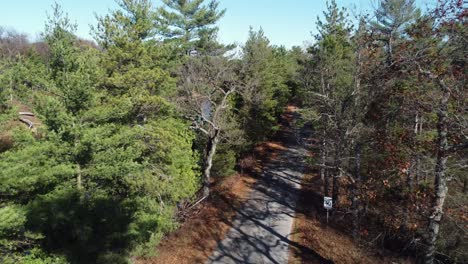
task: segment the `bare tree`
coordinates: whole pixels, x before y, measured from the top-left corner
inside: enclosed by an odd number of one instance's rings
[[[21,54],[25,54],[30,47],[30,43],[26,34],[20,33],[13,30],[7,30],[1,27],[0,28],[0,57],[9,58],[13,58]]]
[[[203,193],[204,197],[209,196],[210,190],[209,186],[210,182],[212,165],[217,146],[223,134],[228,132],[224,130],[229,126],[229,115],[231,106],[230,97],[238,91],[239,84],[234,69],[235,63],[227,58],[220,56],[202,56],[198,57],[192,57],[181,67],[181,81],[176,101],[178,106],[188,119],[192,121],[191,127],[203,134],[206,138],[206,143],[203,155]]]

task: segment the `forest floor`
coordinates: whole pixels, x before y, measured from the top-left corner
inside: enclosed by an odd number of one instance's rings
[[[314,264],[330,263],[349,264],[410,264],[415,262],[412,258],[402,257],[395,253],[382,249],[363,245],[354,241],[350,233],[346,232],[341,225],[335,224],[335,217],[343,217],[343,213],[336,215],[331,211],[328,224],[326,218],[326,211],[323,207],[323,183],[315,168],[305,165],[304,174],[302,178],[300,194],[296,207],[296,212],[291,240],[309,250],[305,250],[291,245],[290,252],[289,264],[307,263]],[[307,156],[315,158],[318,154],[317,140],[313,137],[313,133],[308,133],[308,137],[303,138],[303,143],[308,150]],[[342,195],[341,203],[346,203],[346,195]],[[328,261],[320,260],[317,256]],[[347,190],[339,190],[343,193]]]
[[[374,248],[361,246],[352,239],[351,234],[345,232],[332,223],[334,215],[330,213],[330,224],[326,224],[326,212],[323,208],[323,197],[320,190],[322,185],[320,176],[316,173],[310,171],[305,174],[303,180],[301,194],[300,198],[297,204],[297,209],[292,240],[312,250],[317,254],[329,260],[333,263],[354,264],[410,264],[415,262],[412,259],[401,257],[394,253],[384,250],[378,250]],[[295,247],[290,247],[291,252],[289,264],[308,263],[315,264],[324,263],[317,260],[314,254],[308,254],[307,251],[299,250]]]

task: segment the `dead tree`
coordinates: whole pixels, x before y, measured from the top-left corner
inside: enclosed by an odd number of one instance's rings
[[[434,187],[434,197],[432,203],[432,212],[429,218],[429,223],[426,241],[427,245],[424,262],[429,264],[433,263],[436,250],[436,242],[439,232],[441,221],[443,214],[443,209],[448,189],[446,176],[448,153],[448,106],[451,95],[451,89],[445,82],[441,76],[434,75],[434,74],[419,67],[420,72],[434,82],[435,82],[442,92],[437,111],[437,125],[436,164],[434,172],[435,176]]]
[[[228,122],[227,116],[230,110],[230,96],[238,91],[238,84],[234,68],[234,63],[227,58],[220,56],[200,56],[198,57],[192,57],[183,65],[180,73],[181,79],[179,90],[176,100],[178,106],[181,110],[192,122],[191,128],[201,133],[206,139],[205,149],[203,155],[203,192],[204,198],[208,196],[210,192],[211,171],[217,146]]]

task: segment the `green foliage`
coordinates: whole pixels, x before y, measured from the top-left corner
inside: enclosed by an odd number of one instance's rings
[[[193,133],[188,128],[187,124],[176,119],[171,118],[155,121],[149,124],[145,144],[150,156],[149,162],[158,164],[162,164],[161,171],[163,173],[162,177],[167,179],[163,181],[165,185],[153,190],[158,192],[165,197],[169,197],[173,201],[177,201],[181,199],[187,198],[198,189],[199,184],[197,175],[194,170],[197,168],[196,163],[196,157],[191,150],[194,137]]]
[[[45,26],[44,38],[48,45],[50,50],[49,66],[51,70],[52,78],[60,83],[62,80],[66,80],[66,76],[67,72],[76,70],[76,66],[73,61],[69,59],[73,54],[75,50],[73,43],[76,38],[74,34],[77,28],[77,25],[72,23],[68,17],[56,2],[52,7],[53,14],[48,16],[48,20]]]
[[[11,205],[9,206],[5,206],[0,209],[0,237],[2,240],[9,237],[13,237],[19,235],[26,221],[26,215],[25,210],[23,207],[16,205]]]
[[[392,35],[397,39],[403,32],[405,27],[413,21],[420,15],[420,11],[415,6],[415,0],[380,0],[378,3],[378,7],[375,12],[376,17],[376,21],[371,24],[381,31],[384,35],[388,36]]]
[[[225,10],[218,10],[219,3],[215,0],[211,0],[206,4],[204,4],[205,0],[184,1],[172,0],[163,0],[164,7],[158,8],[156,18],[158,29],[158,33],[168,41],[173,42],[184,52],[195,49],[201,52],[208,52],[218,49],[222,46],[216,42],[216,36],[218,29],[215,25],[220,18],[224,15]]]
[[[314,52],[317,58],[319,70],[322,76],[316,76],[325,79],[325,87],[316,87],[319,92],[334,98],[337,97],[337,106],[339,110],[339,102],[346,101],[345,97],[349,96],[352,90],[354,61],[353,60],[353,48],[350,40],[351,34],[351,28],[350,23],[344,10],[340,10],[333,0],[328,6],[328,10],[324,13],[325,21],[318,20],[317,25],[320,34],[316,36],[317,42]]]
[[[10,197],[10,199],[15,199],[19,202],[25,202],[31,200],[36,194],[45,192],[49,187],[67,180],[75,173],[71,164],[67,162],[67,149],[60,148],[60,146],[51,142],[34,142],[34,143],[15,151],[8,151],[1,154],[2,161],[0,164],[0,180],[2,183],[0,189],[0,194]]]
[[[376,20],[371,23],[372,27],[380,34],[379,40],[383,42],[387,56],[387,65],[390,65],[394,59],[394,50],[396,43],[401,41],[405,33],[405,29],[420,16],[420,10],[415,7],[415,0],[380,0],[378,3],[378,7],[375,11]]]
[[[236,152],[231,149],[229,145],[222,144],[217,147],[217,153],[213,160],[213,165],[212,172],[213,176],[218,177],[227,177],[233,175],[235,172],[234,168],[236,164],[237,158]]]
[[[100,46],[104,49],[104,53],[101,58],[101,66],[104,68],[106,77],[103,81],[101,85],[113,95],[120,95],[124,93],[131,93],[147,91],[151,94],[156,95],[166,94],[173,91],[175,83],[166,70],[160,68],[168,64],[165,58],[169,56],[166,49],[162,48],[161,44],[154,41],[155,31],[152,25],[155,14],[149,1],[145,0],[124,0],[118,2],[122,10],[117,10],[108,15],[102,17],[98,17],[98,26],[92,30],[96,40]]]
[[[44,37],[50,50],[50,55],[43,58],[32,54],[4,64],[5,70],[0,73],[0,84],[9,87],[2,96],[5,107],[0,114],[2,127],[17,117],[18,109],[5,102],[10,96],[28,103],[44,127],[40,136],[35,137],[25,128],[16,128],[11,131],[13,145],[0,154],[0,209],[2,213],[0,227],[0,250],[7,253],[1,262],[19,261],[23,263],[65,263],[65,259],[74,263],[127,263],[127,255],[150,255],[162,237],[177,226],[174,218],[177,202],[183,199],[191,199],[199,187],[198,156],[192,150],[194,135],[186,122],[174,117],[174,107],[163,97],[175,89],[175,81],[165,69],[170,63],[158,60],[168,55],[167,47],[158,45],[152,38],[153,24],[149,4],[142,1],[121,1],[122,9],[100,19],[96,35],[103,52],[88,46],[80,46],[74,33],[75,27],[56,4],[47,24]],[[63,257],[53,254],[59,251]]]
[[[265,37],[262,28],[257,33],[251,29],[249,33],[249,37],[243,49],[241,76],[246,86],[242,92],[242,96],[237,103],[240,110],[241,123],[248,137],[249,143],[256,143],[261,141],[272,135],[275,131],[278,118],[289,100],[290,94],[288,83],[292,78],[292,74],[294,69],[294,62],[287,54],[286,50],[282,47],[273,47],[269,44],[269,40]]]
[[[100,71],[98,66],[97,51],[90,47],[84,47],[80,48],[75,45],[77,38],[74,34],[77,25],[72,24],[66,14],[64,14],[60,7],[56,4],[53,8],[53,13],[46,25],[44,37],[50,49],[50,57],[47,65],[50,73],[50,77],[54,82],[55,86],[49,90],[59,95],[66,110],[73,114],[76,114],[91,107],[93,103],[93,95]]]
[[[33,248],[27,252],[29,254],[20,255],[22,254],[17,254],[6,256],[0,260],[5,264],[14,264],[18,263],[25,264],[65,264],[70,263],[65,260],[65,258],[57,255],[50,255],[38,248]]]
[[[51,85],[48,75],[46,66],[34,52],[27,58],[19,56],[14,60],[7,60],[3,62],[5,69],[1,71],[0,78],[0,87],[2,87],[0,95],[3,99],[3,104],[5,107],[6,99],[13,97],[26,101],[30,100],[35,91],[47,90]]]
[[[15,117],[18,109],[15,107],[10,107],[12,106],[8,103],[7,103],[0,113],[0,132],[2,132],[7,129],[8,125],[8,122]]]
[[[12,130],[12,137],[14,145],[12,146],[16,149],[18,149],[26,147],[30,145],[34,144],[35,140],[34,136],[31,133],[28,128],[22,127],[17,127]]]
[[[36,106],[36,110],[46,126],[51,131],[58,133],[64,133],[73,121],[73,116],[68,113],[64,105],[63,101],[56,97],[39,94],[36,98],[35,102]]]

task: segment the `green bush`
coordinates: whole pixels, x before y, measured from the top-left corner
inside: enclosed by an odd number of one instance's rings
[[[225,145],[220,145],[214,158],[213,159],[212,175],[218,177],[224,177],[229,176],[235,173],[234,166],[235,168],[236,162],[236,154],[233,150],[229,149],[229,146]]]
[[[5,256],[0,256],[0,262],[4,264],[69,264],[64,257],[56,255],[48,255],[43,251],[37,248],[34,248],[26,252],[21,255],[20,254],[16,254]]]

